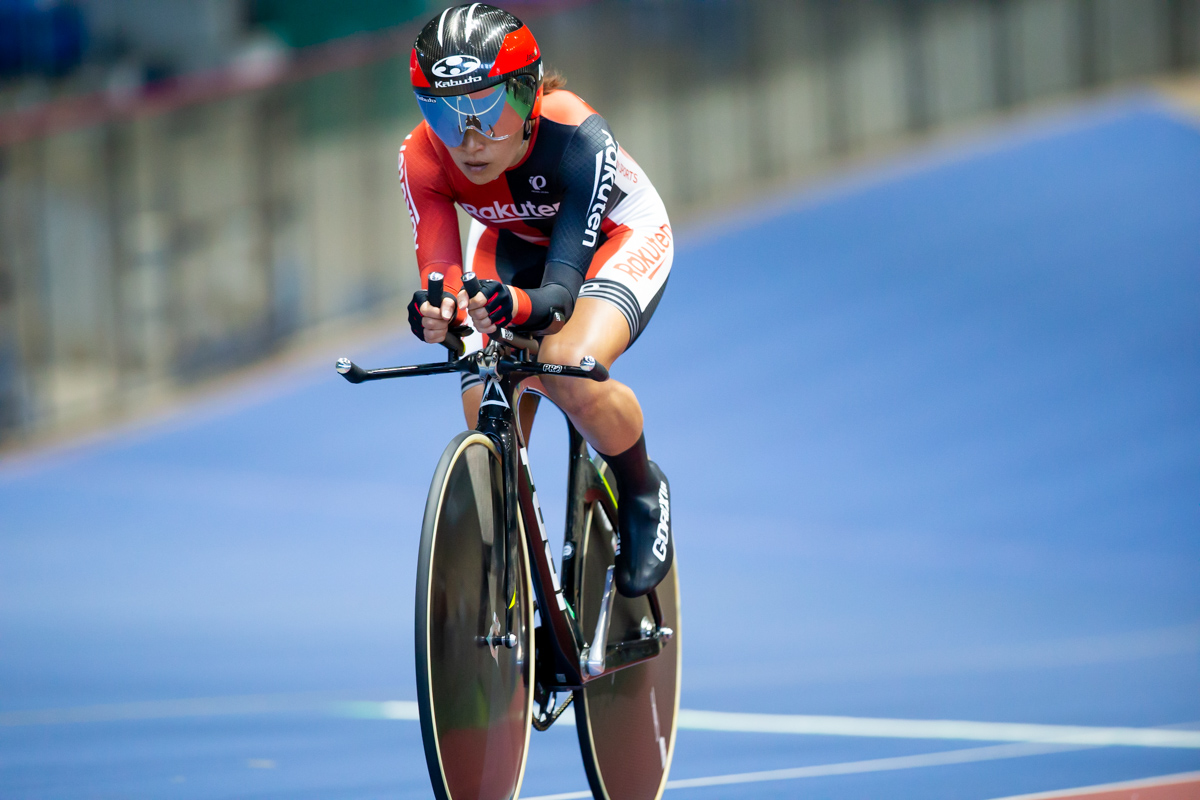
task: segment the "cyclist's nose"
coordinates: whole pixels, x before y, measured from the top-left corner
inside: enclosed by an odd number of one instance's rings
[[[487,147],[487,139],[480,134],[475,128],[468,128],[465,134],[462,147],[465,152],[470,155],[475,155],[480,153]]]

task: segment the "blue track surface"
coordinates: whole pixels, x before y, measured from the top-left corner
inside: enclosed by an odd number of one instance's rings
[[[613,371],[641,396],[652,453],[671,475],[685,602],[684,707],[714,710],[1148,727],[1200,720],[1200,131],[1141,99],[1000,133],[992,140],[763,208],[708,232],[682,231],[672,285],[646,334]],[[298,708],[290,712],[17,725],[14,711],[244,694],[326,692],[364,701],[414,697],[411,634],[416,545],[429,475],[446,440],[462,427],[454,378],[351,387],[332,374],[333,351],[315,363],[126,436],[0,465],[0,713],[0,797],[429,797],[416,723],[342,718]],[[1200,769],[1200,749],[1108,748],[984,762],[670,792],[669,797],[983,798]],[[681,731],[673,778],[830,764],[988,745],[972,742]],[[525,796],[586,788],[573,733],[566,727],[535,736]],[[728,334],[704,322],[735,311],[750,284],[791,302]],[[540,493],[552,495],[562,434],[547,416],[534,439]],[[404,335],[353,356],[368,366],[437,356]]]

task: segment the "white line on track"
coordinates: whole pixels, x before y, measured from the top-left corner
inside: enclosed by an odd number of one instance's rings
[[[386,701],[382,702],[360,701],[340,704],[340,709],[345,715],[358,718],[404,720],[419,721],[419,707],[417,701]]]
[[[669,780],[667,789],[682,789],[877,772],[988,761],[1116,745],[1200,749],[1200,731],[1156,728],[1116,728],[938,720],[914,720],[804,715],[751,714],[680,709],[680,729],[750,733],[826,735],[886,738],[984,740],[1012,742],[1007,744],[878,759],[684,779]],[[419,720],[419,708],[415,701],[348,701],[331,694],[261,695],[144,702],[57,709],[0,712],[0,727],[284,713],[313,713],[325,716],[403,720]],[[1200,772],[1163,778],[1076,790],[1075,795],[1097,790],[1147,787],[1200,778]],[[586,800],[592,793],[585,791],[541,796],[529,800]],[[1029,794],[1002,800],[1042,800],[1073,795],[1060,793]],[[561,721],[569,725],[573,720],[573,709],[567,709]]]
[[[939,739],[1050,743],[1089,746],[1131,746],[1200,749],[1200,731],[1171,730],[1158,728],[1103,727],[937,720],[893,719],[832,716],[754,714],[680,709],[679,729],[759,733],[797,734],[918,739]]]
[[[1101,727],[941,720],[890,719],[834,716],[759,714],[680,709],[679,728],[685,730],[775,734],[843,736],[873,738],[934,739],[1052,744],[1090,747],[1119,746],[1200,749],[1200,731],[1158,728]],[[345,717],[405,720],[419,720],[419,710],[415,701],[338,701],[335,695],[260,695],[114,704],[60,709],[0,712],[0,727],[279,713],[312,713]],[[573,723],[573,709],[567,709],[560,722]]]
[[[344,699],[345,695],[316,694],[277,694],[273,695],[250,695],[123,703],[43,710],[24,710],[0,712],[0,727],[98,722],[109,722],[219,716],[317,712],[329,713],[337,707],[335,699]]]
[[[682,730],[692,730],[776,734],[797,734],[880,738],[935,739],[1060,744],[1091,747],[1124,746],[1200,749],[1200,731],[1142,728],[1075,726],[1014,723],[1000,723],[948,720],[923,720],[801,715],[755,714],[680,709],[677,726]],[[393,701],[389,703],[353,703],[352,715],[399,719],[419,719],[416,702]],[[562,721],[570,723],[574,718],[565,716],[574,709],[568,709]]]
[[[877,772],[988,761],[1036,755],[1088,748],[1079,746],[1031,743],[1021,744],[1010,744],[868,760],[696,778],[671,780],[667,784],[667,790],[696,788]],[[539,796],[527,800],[583,800],[592,796],[586,791]]]
[[[997,800],[1053,800],[1090,795],[1100,793],[1132,790],[1168,786],[1176,784],[1200,781],[1200,772],[1189,772],[1138,780],[1081,787],[1077,788],[998,798]]]

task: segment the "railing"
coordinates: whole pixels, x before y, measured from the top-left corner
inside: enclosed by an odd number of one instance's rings
[[[407,55],[415,27],[317,48],[289,62],[248,63],[130,96],[98,95],[0,117],[0,443],[77,422],[136,412],[146,399],[267,355],[317,324],[349,316],[385,314],[401,305],[416,281],[410,229],[395,173],[398,145],[419,119],[408,88]],[[564,72],[576,90],[605,115],[621,143],[645,167],[675,217],[737,201],[768,183],[793,180],[834,158],[991,112],[1102,85],[1192,67],[1200,53],[1200,0],[990,0],[879,2],[848,0],[671,3],[658,0],[590,3],[529,20],[549,63]]]

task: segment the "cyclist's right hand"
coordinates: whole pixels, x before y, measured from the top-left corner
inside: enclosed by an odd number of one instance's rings
[[[417,337],[428,343],[438,343],[443,341],[449,328],[456,323],[456,318],[460,316],[455,296],[448,294],[444,294],[440,310],[428,304],[428,292],[424,290],[417,290],[408,306],[408,315],[411,329]]]

